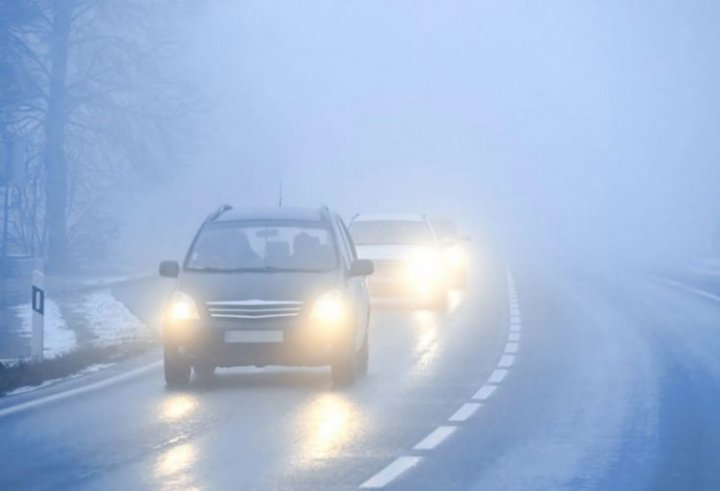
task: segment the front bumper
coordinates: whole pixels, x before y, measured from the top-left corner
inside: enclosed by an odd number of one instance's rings
[[[251,365],[317,366],[330,364],[351,343],[352,333],[350,326],[344,325],[331,329],[314,325],[307,321],[277,321],[252,320],[244,322],[226,321],[188,321],[180,323],[166,324],[164,328],[165,350],[172,350],[176,356],[180,356],[192,363],[205,364],[224,367]],[[271,337],[277,339],[270,342],[255,339],[251,342],[230,340],[234,335],[235,339],[246,337],[255,338]],[[271,336],[257,336],[257,334],[274,334]]]

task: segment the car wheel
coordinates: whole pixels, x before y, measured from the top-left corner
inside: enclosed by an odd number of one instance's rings
[[[176,349],[166,347],[164,351],[164,372],[166,384],[170,387],[177,387],[186,385],[190,382],[191,368],[189,363],[180,356]]]
[[[331,374],[332,380],[335,386],[347,386],[352,385],[356,378],[358,367],[358,352],[351,348],[344,351],[331,365]]]
[[[206,364],[198,364],[193,366],[193,371],[199,378],[204,379],[208,379],[212,378],[215,374],[216,367],[214,365]]]

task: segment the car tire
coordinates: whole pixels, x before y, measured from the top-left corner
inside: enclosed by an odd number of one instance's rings
[[[164,351],[164,374],[167,387],[179,387],[187,385],[189,383],[191,374],[191,365],[178,354],[176,349],[166,347]]]
[[[358,352],[351,348],[340,355],[338,357],[331,365],[331,377],[334,385],[340,387],[349,386],[353,384],[357,375],[358,369]]]

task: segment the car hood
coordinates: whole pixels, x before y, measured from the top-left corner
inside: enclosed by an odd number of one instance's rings
[[[216,273],[182,272],[175,288],[190,295],[200,303],[219,301],[233,301],[256,300],[271,302],[296,301],[306,302],[337,286],[339,280],[335,271],[326,273],[302,272],[280,272],[266,273],[248,272]]]
[[[435,250],[432,246],[412,245],[363,245],[355,247],[359,258],[373,260],[399,260],[406,259],[414,254]]]

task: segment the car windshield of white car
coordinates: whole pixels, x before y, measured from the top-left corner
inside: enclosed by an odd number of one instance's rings
[[[356,245],[428,245],[434,243],[434,238],[432,232],[427,223],[417,220],[369,220],[353,222],[350,231]]]
[[[223,222],[206,225],[198,235],[187,258],[185,269],[192,271],[255,271],[264,272],[287,271],[326,271],[334,269],[338,263],[330,229],[322,223],[306,222],[249,222]]]

